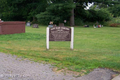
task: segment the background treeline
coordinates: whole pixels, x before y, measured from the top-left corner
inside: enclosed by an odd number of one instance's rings
[[[30,21],[34,23],[36,23],[36,22],[40,24],[48,25],[49,21],[54,21],[55,24],[61,23],[65,20],[67,20],[67,21],[68,26],[71,22],[72,24],[70,25],[81,25],[85,23],[92,22],[92,23],[97,21],[102,23],[107,21],[111,20],[116,17],[118,18],[120,15],[120,0],[0,0],[0,18],[5,21]],[[88,6],[88,3],[93,3],[93,4],[90,8],[86,10],[86,6]]]

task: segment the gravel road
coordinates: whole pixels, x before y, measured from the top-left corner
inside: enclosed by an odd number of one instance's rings
[[[116,73],[110,70],[106,69],[99,69],[101,68],[96,69],[87,75],[80,77],[76,77],[78,78],[73,77],[73,75],[68,74],[66,75],[62,73],[57,73],[52,71],[53,66],[52,66],[49,64],[44,64],[31,61],[27,60],[24,60],[15,56],[13,56],[9,54],[0,53],[0,80],[111,80],[113,74],[114,76]]]

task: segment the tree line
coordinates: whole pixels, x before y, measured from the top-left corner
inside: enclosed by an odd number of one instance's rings
[[[120,16],[120,0],[0,0],[0,18],[5,21],[27,21],[38,22],[38,23],[47,25],[50,22],[48,21],[52,21],[57,24],[60,23],[61,23],[65,20],[68,21],[66,22],[72,26],[78,23],[79,22],[86,22],[105,21],[109,20],[113,17],[115,17]],[[88,3],[93,3],[94,5],[87,10],[85,10],[85,7],[88,6]]]

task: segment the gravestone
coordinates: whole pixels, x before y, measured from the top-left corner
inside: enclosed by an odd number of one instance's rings
[[[50,28],[54,26],[50,24],[50,25],[47,26],[50,27]]]
[[[27,21],[26,26],[31,26],[30,22],[28,22]]]
[[[64,26],[64,23],[59,23],[59,26]]]
[[[33,24],[33,28],[38,28],[38,24]]]

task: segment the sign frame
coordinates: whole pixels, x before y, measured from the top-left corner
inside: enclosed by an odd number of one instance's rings
[[[67,36],[69,36],[68,38],[71,38],[66,40],[66,39],[60,39],[61,37],[60,38],[59,37],[56,39],[55,40],[50,40],[50,35],[52,34],[50,33],[50,29],[52,29],[52,28],[50,28],[48,27],[46,28],[46,49],[49,50],[49,41],[70,41],[70,49],[73,50],[73,46],[74,46],[74,27],[69,28],[70,30],[67,31],[67,30],[64,29],[64,31],[61,31],[61,33],[60,34],[68,33],[68,31],[70,31],[70,34],[68,34],[68,35],[66,34]],[[56,29],[57,27],[53,27],[53,29]],[[67,27],[63,27],[67,29],[69,29]],[[57,31],[56,32],[53,30],[55,32],[56,35]],[[61,36],[61,35],[58,35]],[[59,28],[59,27],[58,28]],[[58,29],[59,30],[59,29]],[[61,29],[60,30],[61,30]],[[65,31],[65,32],[64,32]],[[53,35],[54,36],[54,35]]]

